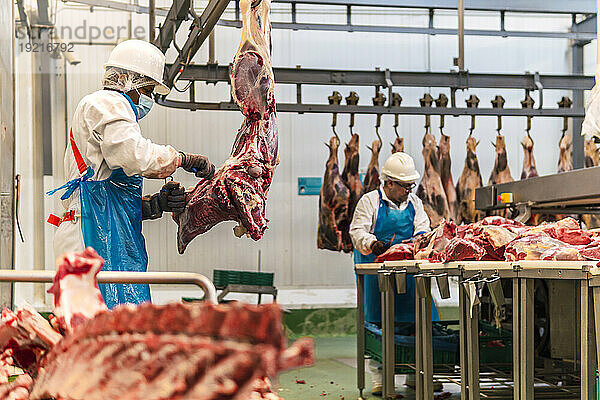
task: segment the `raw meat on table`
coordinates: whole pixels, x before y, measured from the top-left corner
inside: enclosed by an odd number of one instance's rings
[[[349,233],[349,227],[348,208],[350,196],[350,191],[341,178],[339,170],[338,153],[339,139],[335,136],[330,139],[328,146],[329,153],[319,199],[319,216],[317,236],[317,248],[323,249],[348,252],[352,251],[351,241],[346,237]]]
[[[409,260],[413,259],[414,247],[414,243],[399,243],[390,247],[387,251],[380,255],[375,258],[375,262],[393,261],[404,260]]]
[[[440,258],[440,262],[444,262],[468,260],[481,260],[486,253],[485,249],[475,242],[470,240],[458,237],[453,237],[444,250]]]
[[[179,226],[178,233],[178,252],[183,253],[190,241],[198,235],[206,232],[218,223],[230,220],[238,223],[233,232],[239,237],[245,234],[255,240],[259,240],[267,228],[267,220],[265,216],[266,197],[271,184],[275,168],[279,162],[277,121],[274,91],[274,78],[271,63],[271,43],[270,0],[263,0],[253,7],[250,0],[241,0],[240,5],[242,20],[242,39],[233,63],[231,81],[232,97],[243,113],[245,118],[235,140],[230,157],[216,172],[212,179],[200,181],[195,188],[187,194],[189,202],[184,212],[173,217]]]

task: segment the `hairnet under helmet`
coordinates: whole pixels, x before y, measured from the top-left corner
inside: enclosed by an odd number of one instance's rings
[[[103,89],[113,89],[124,93],[144,87],[149,85],[153,86],[158,85],[156,81],[144,75],[118,67],[113,67],[109,66],[106,69],[102,82]]]

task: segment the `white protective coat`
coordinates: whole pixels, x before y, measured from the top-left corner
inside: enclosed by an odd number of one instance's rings
[[[120,168],[129,176],[137,174],[147,178],[163,178],[171,175],[178,166],[178,153],[173,147],[155,144],[143,137],[133,109],[127,99],[119,92],[107,90],[100,90],[82,98],[73,116],[72,129],[75,142],[87,166],[92,167],[95,172],[91,180],[103,180],[109,178],[113,170]],[[63,222],[57,229],[54,241],[55,259],[66,252],[80,252],[85,248],[79,217],[73,222]],[[81,177],[70,144],[68,144],[65,153],[64,161],[65,177],[67,181]],[[67,211],[74,210],[76,216],[80,216],[80,193],[78,188],[69,199],[62,201],[64,209],[58,213],[59,218]],[[57,197],[63,194],[59,191]]]
[[[377,189],[363,195],[359,201],[356,207],[349,231],[354,247],[364,255],[371,254],[371,245],[377,240],[375,235],[373,234],[378,213],[379,207],[379,195]],[[403,210],[408,206],[409,202],[412,203],[415,210],[414,229],[414,235],[430,231],[430,221],[424,209],[422,201],[415,194],[410,193],[407,200],[398,207],[395,203],[388,199],[382,185],[380,187],[382,198],[391,209],[398,209]]]

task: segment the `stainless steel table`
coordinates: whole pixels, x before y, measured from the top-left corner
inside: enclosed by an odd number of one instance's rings
[[[364,274],[378,274],[382,296],[382,320],[383,398],[391,398],[394,393],[394,361],[393,308],[394,285],[400,290],[406,274],[413,274],[417,285],[416,330],[416,351],[417,399],[433,399],[433,353],[431,331],[431,304],[428,300],[431,288],[431,278],[445,279],[449,276],[459,276],[461,399],[480,399],[479,344],[477,284],[484,283],[491,285],[500,278],[511,279],[513,283],[513,399],[534,399],[534,365],[533,284],[535,279],[577,280],[579,284],[581,379],[580,399],[595,399],[595,373],[600,354],[600,271],[592,262],[535,261],[503,262],[489,261],[455,262],[443,264],[414,261],[403,261],[356,265],[358,310],[357,315],[357,351],[358,362],[357,381],[361,398],[365,387],[364,358]],[[497,297],[502,297],[503,293],[495,291]]]

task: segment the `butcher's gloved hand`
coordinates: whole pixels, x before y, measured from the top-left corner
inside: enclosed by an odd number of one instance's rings
[[[378,256],[384,253],[388,250],[389,246],[385,243],[381,241],[375,241],[371,246],[371,250],[374,255]]]
[[[172,212],[177,214],[183,212],[185,208],[187,201],[186,202],[185,188],[178,183],[180,182],[170,181],[163,186],[158,194],[160,209],[164,212]]]
[[[196,177],[207,179],[211,179],[213,176],[215,171],[215,167],[209,160],[206,156],[191,154],[180,152],[181,158],[181,162],[180,167],[189,172],[194,173]]]
[[[159,198],[159,194],[155,194],[153,195],[147,195],[142,197],[142,220],[150,220],[157,219],[162,217],[162,211],[160,207]]]

